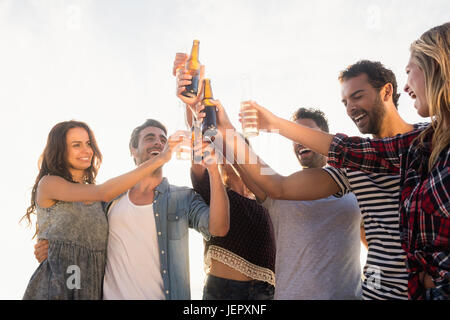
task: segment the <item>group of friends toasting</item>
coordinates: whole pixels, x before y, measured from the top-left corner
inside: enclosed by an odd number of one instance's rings
[[[360,60],[344,68],[337,77],[341,88],[341,100],[349,116],[362,134],[369,134],[370,138],[350,137],[342,133],[330,134],[327,117],[320,109],[303,106],[293,111],[292,119],[284,119],[252,100],[242,102],[240,112],[242,130],[234,128],[221,101],[214,99],[211,80],[205,78],[205,68],[199,61],[199,41],[195,40],[190,54],[177,52],[173,66],[178,98],[185,104],[186,127],[169,136],[166,127],[158,120],[148,119],[132,131],[129,147],[136,169],[97,185],[95,180],[102,158],[93,133],[86,123],[71,120],[59,123],[51,130],[40,163],[26,218],[36,213],[37,219],[35,255],[40,264],[29,282],[23,299],[190,299],[188,229],[193,228],[204,237],[204,261],[206,273],[203,294],[204,300],[345,299],[404,300],[408,299],[449,300],[450,293],[450,23],[444,23],[427,31],[411,44],[409,61],[405,61],[407,81],[403,88],[420,116],[428,119],[421,123],[411,124],[402,119],[397,110],[400,93],[394,73],[380,61]],[[250,146],[260,130],[277,133],[293,141],[293,155],[299,160],[300,170],[287,176],[280,175],[261,159]],[[180,158],[190,159],[192,188],[171,185],[163,174],[163,165],[171,160],[173,151]],[[367,261],[361,274],[360,243],[368,248]]]

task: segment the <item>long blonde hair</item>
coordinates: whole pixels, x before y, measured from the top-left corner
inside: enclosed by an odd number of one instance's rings
[[[424,73],[425,87],[425,94],[429,109],[429,113],[431,118],[431,125],[419,135],[418,140],[420,144],[424,145],[425,137],[432,134],[432,151],[428,165],[429,171],[433,167],[439,155],[450,143],[450,130],[448,127],[450,124],[450,21],[439,26],[433,28],[424,33],[420,38],[412,43],[410,48],[412,57]]]

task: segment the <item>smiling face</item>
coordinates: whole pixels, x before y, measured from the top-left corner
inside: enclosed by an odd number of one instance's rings
[[[138,140],[138,144],[137,148],[132,148],[132,154],[134,158],[137,165],[139,165],[147,160],[160,154],[164,147],[167,141],[167,137],[163,130],[159,128],[150,126],[145,128],[140,131]]]
[[[417,110],[418,114],[423,117],[429,117],[429,108],[425,93],[425,86],[424,73],[417,64],[412,56],[411,56],[407,66],[406,67],[406,72],[408,76],[406,86],[405,84],[404,91],[414,100],[414,106]]]
[[[69,170],[73,177],[78,176],[76,173],[83,172],[91,166],[94,153],[91,144],[90,138],[88,132],[84,128],[76,127],[68,130],[66,136],[66,159],[68,166]]]
[[[294,151],[297,158],[303,168],[320,168],[326,165],[327,159],[326,157],[307,148],[298,143],[294,143]],[[314,120],[307,118],[298,118],[295,122],[313,129],[320,130],[321,129]]]
[[[342,101],[345,106],[348,115],[356,125],[361,133],[377,135],[380,131],[383,120],[386,113],[386,108],[380,96],[379,90],[375,88],[369,83],[367,74],[363,74],[350,78],[343,81],[341,89]]]

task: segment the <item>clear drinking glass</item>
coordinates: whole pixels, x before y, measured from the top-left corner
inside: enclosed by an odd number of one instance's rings
[[[202,121],[197,119],[198,118],[194,117],[193,118],[192,124],[193,122],[192,130],[191,135],[192,133],[192,147],[191,145],[193,163],[196,164],[201,164],[203,157],[202,151],[201,148],[203,138],[202,135]]]
[[[180,142],[177,147],[175,154],[177,160],[191,160],[191,135],[189,131],[184,130],[182,134],[179,136]],[[187,127],[185,116],[184,102],[179,101],[177,110],[178,116],[177,114],[177,119],[176,130],[182,130]]]
[[[191,133],[188,131],[182,131],[178,136],[178,140],[179,142],[176,148],[176,159],[181,160],[190,160],[191,158],[191,136],[190,138]]]
[[[259,132],[257,125],[257,110],[243,110],[243,108],[247,106],[246,101],[251,100],[252,96],[251,79],[249,75],[243,74],[241,77],[241,100],[240,111],[242,114],[242,127],[243,133],[245,137],[249,137],[258,136]]]
[[[190,132],[186,131],[186,135],[180,135],[180,142],[178,146],[177,145],[176,158],[178,160],[190,160],[191,158],[191,145]]]
[[[176,52],[174,67],[173,74],[176,78],[176,83],[175,94],[179,93],[178,92],[178,88],[177,81],[178,71],[185,68],[185,64],[187,57],[188,57],[186,53],[184,53],[178,52],[177,54]]]

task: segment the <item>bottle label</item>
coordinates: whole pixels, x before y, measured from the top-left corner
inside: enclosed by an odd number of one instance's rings
[[[206,116],[203,121],[202,126],[202,134],[208,136],[214,136],[217,134],[216,115],[216,107],[214,106],[206,106],[203,111],[206,115]]]
[[[191,81],[193,82],[190,85],[186,86],[186,89],[182,94],[187,97],[196,97],[198,92],[199,75],[194,75]]]

